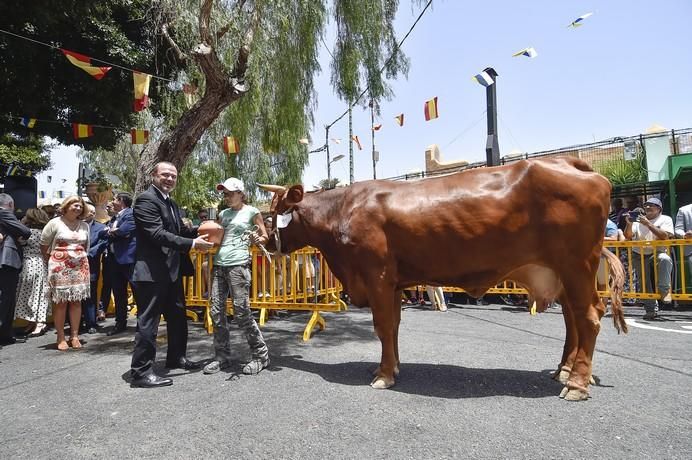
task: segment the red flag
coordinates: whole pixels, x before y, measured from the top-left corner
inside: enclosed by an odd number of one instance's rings
[[[372,129],[373,131],[377,131],[381,129],[382,125],[383,124],[377,124],[373,125]]]
[[[87,56],[67,50],[61,48],[61,50],[68,60],[73,64],[86,72],[96,79],[99,80],[105,76],[108,71],[113,67],[106,67],[108,66],[100,67],[91,65],[91,58]]]
[[[359,150],[362,150],[362,146],[359,139],[357,135],[353,135],[352,138],[354,142],[355,142],[358,147]]]
[[[439,117],[437,102],[439,98],[435,97],[433,99],[426,101],[424,109],[425,120],[428,121]]]
[[[235,137],[231,136],[225,136],[223,143],[224,152],[227,154],[238,154],[240,150],[238,141]]]
[[[135,102],[134,103],[134,111],[138,112],[143,110],[149,106],[149,99],[148,92],[151,79],[151,75],[134,71],[133,73]]]
[[[149,130],[136,129],[134,127],[131,131],[131,144],[144,144],[148,142]]]
[[[395,117],[395,119],[397,123],[399,126],[403,126],[404,122],[404,115],[403,113]]]
[[[91,137],[93,134],[93,129],[91,125],[86,124],[72,123],[73,135],[76,140],[77,139]]]

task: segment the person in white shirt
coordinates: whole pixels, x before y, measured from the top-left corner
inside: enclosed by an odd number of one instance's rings
[[[626,218],[626,227],[623,233],[628,240],[643,241],[665,240],[673,237],[675,230],[671,217],[662,214],[662,202],[657,198],[650,198],[644,204],[644,214],[637,217],[633,223],[633,217],[628,214]],[[657,269],[658,289],[662,302],[667,304],[671,302],[671,282],[673,263],[670,257],[662,247],[655,250],[656,259],[654,264],[654,249],[649,247],[644,249],[637,248],[633,249],[634,254],[632,263],[638,280],[646,279],[646,292],[653,293],[653,280],[651,269],[652,262]],[[657,316],[658,308],[655,300],[646,298],[643,302],[646,312],[643,319],[653,319]],[[644,259],[644,279],[641,272],[642,266],[641,259],[642,255]]]

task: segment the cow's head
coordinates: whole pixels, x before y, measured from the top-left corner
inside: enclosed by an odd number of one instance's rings
[[[259,188],[273,193],[270,211],[272,218],[272,227],[266,247],[269,251],[285,254],[289,253],[308,244],[304,240],[304,230],[302,227],[301,218],[297,210],[297,205],[302,201],[304,193],[302,185],[295,185],[289,188],[283,186],[258,184]]]

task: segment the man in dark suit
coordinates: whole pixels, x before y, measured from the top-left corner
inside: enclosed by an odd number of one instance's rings
[[[10,195],[0,192],[0,235],[2,235],[2,242],[0,242],[0,345],[7,345],[16,343],[12,327],[14,318],[16,299],[16,292],[19,274],[23,263],[23,249],[19,242],[20,238],[28,239],[31,235],[30,229],[18,221],[14,213],[14,200]]]
[[[117,213],[113,222],[107,229],[102,230],[101,235],[107,237],[109,241],[108,268],[115,305],[115,327],[107,335],[112,336],[125,331],[127,327],[128,284],[131,280],[133,265],[135,261],[136,238],[135,233],[135,225],[132,207],[132,198],[130,194],[125,192],[120,192],[115,196],[114,206]]]
[[[137,305],[137,331],[131,367],[132,387],[155,387],[171,385],[173,380],[156,375],[153,370],[156,351],[156,339],[160,315],[164,314],[167,324],[168,346],[166,368],[198,369],[201,365],[186,359],[187,327],[182,279],[183,275],[193,275],[193,267],[188,252],[193,247],[204,250],[212,248],[213,244],[206,240],[206,236],[196,237],[197,229],[188,229],[183,225],[178,206],[169,197],[177,182],[177,169],[172,163],[160,162],[154,167],[151,186],[137,197],[134,207],[137,243],[133,279],[135,298]]]
[[[90,246],[88,254],[88,258],[90,274],[90,297],[82,301],[82,309],[87,333],[92,334],[98,332],[96,312],[98,280],[101,269],[101,257],[108,243],[107,237],[102,235],[102,230],[107,229],[105,225],[95,220],[95,207],[91,204],[87,204],[88,212],[84,220],[89,226],[90,234]]]

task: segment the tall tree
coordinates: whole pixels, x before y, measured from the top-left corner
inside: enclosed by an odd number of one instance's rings
[[[139,165],[137,188],[143,189],[155,162],[166,160],[181,168],[203,135],[229,106],[224,122],[245,147],[256,141],[262,153],[280,153],[284,165],[305,163],[307,151],[297,140],[304,137],[312,122],[311,112],[314,102],[313,76],[319,69],[318,52],[328,16],[328,2],[312,0],[283,0],[191,1],[159,0],[153,10],[153,24],[174,53],[176,64],[199,82],[201,97],[191,108],[183,112],[160,142],[144,153]],[[365,86],[369,86],[372,98],[376,100],[389,94],[381,69],[385,68],[387,77],[395,77],[399,71],[406,69],[407,62],[396,46],[392,23],[399,0],[376,0],[365,2],[354,0],[334,0],[332,9],[337,31],[332,77],[338,93],[345,100],[354,101]]]

